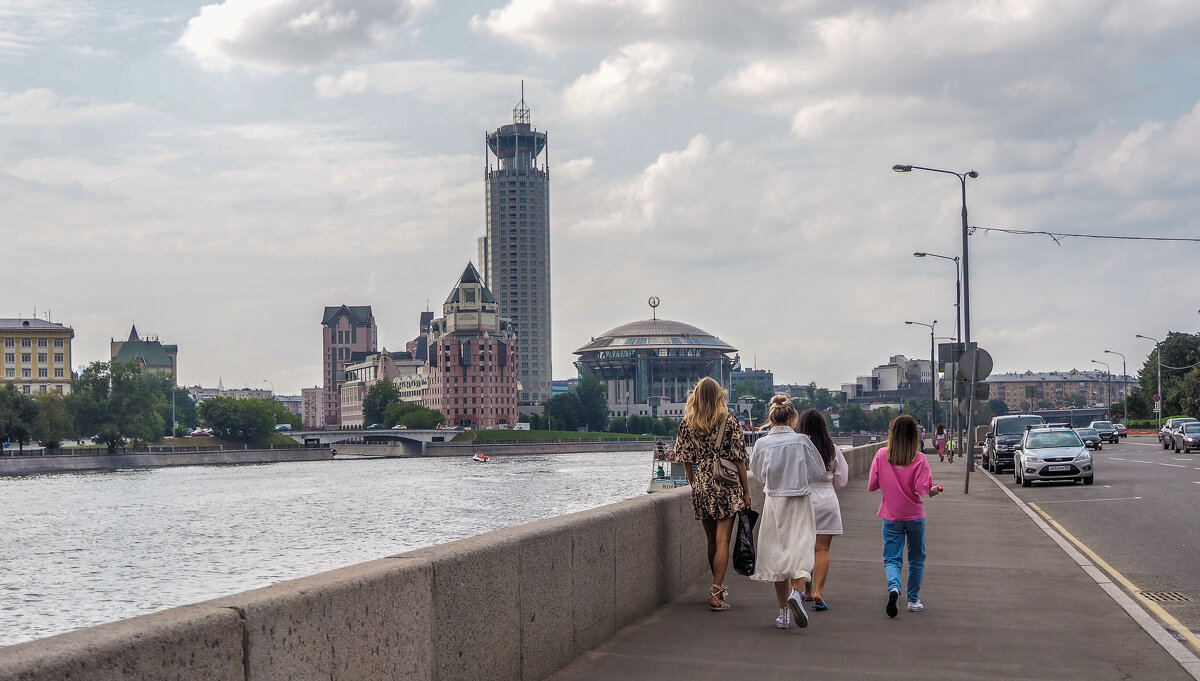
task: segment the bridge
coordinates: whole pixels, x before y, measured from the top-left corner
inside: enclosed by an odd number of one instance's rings
[[[348,442],[386,444],[394,444],[402,446],[406,453],[425,453],[425,444],[433,442],[450,442],[464,431],[441,429],[367,429],[330,430],[304,430],[282,431],[283,434],[302,444],[334,445]]]

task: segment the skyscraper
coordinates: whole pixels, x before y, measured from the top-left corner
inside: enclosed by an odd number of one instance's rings
[[[547,134],[533,129],[530,123],[530,111],[524,100],[522,83],[521,102],[513,109],[513,124],[500,127],[485,137],[485,177],[487,209],[487,236],[479,241],[479,249],[483,257],[485,283],[498,299],[501,315],[514,321],[521,349],[517,376],[521,384],[518,399],[522,406],[538,405],[551,397],[551,278],[549,216],[549,175]]]
[[[340,427],[340,387],[344,379],[344,366],[353,359],[353,353],[369,353],[377,351],[377,330],[371,306],[325,306],[322,322],[322,337],[323,403],[324,423],[326,427]]]

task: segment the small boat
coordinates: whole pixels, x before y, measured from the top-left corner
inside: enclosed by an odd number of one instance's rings
[[[652,463],[652,474],[647,493],[651,493],[668,490],[688,485],[682,462],[655,459]]]
[[[488,455],[480,454],[477,453],[473,455],[472,460],[478,462],[487,462],[489,458]]]

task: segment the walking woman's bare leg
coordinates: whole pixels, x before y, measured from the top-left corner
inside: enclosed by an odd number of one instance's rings
[[[774,587],[780,610],[788,607],[787,599],[792,589],[792,585],[790,580],[774,581]]]
[[[715,550],[710,548],[711,562],[713,578],[713,584],[722,585],[729,560],[729,548],[734,517],[715,520]]]
[[[815,565],[813,579],[811,587],[811,595],[815,603],[823,604],[823,588],[828,574],[830,562],[830,551],[833,535],[817,535],[814,550]]]

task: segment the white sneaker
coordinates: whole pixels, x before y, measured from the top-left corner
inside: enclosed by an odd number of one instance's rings
[[[807,614],[804,609],[802,603],[799,593],[793,589],[790,594],[787,601],[792,613],[795,622],[799,628],[806,628],[809,622]]]
[[[925,610],[923,605],[919,600],[914,602],[908,602],[907,607],[908,612],[919,612]]]
[[[789,612],[788,608],[782,608],[779,615],[776,619],[775,622],[776,627],[782,629],[786,629],[790,628],[791,622],[790,612]]]

